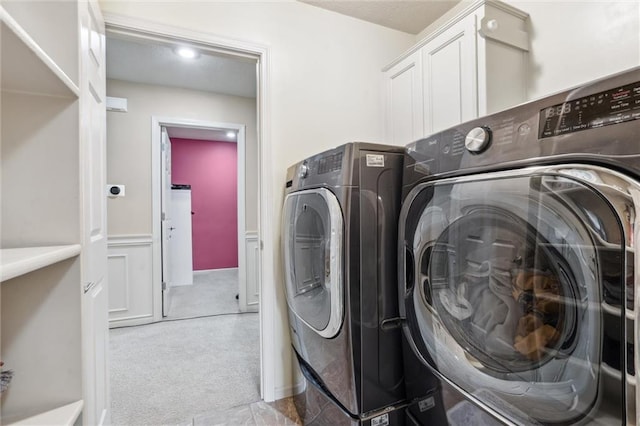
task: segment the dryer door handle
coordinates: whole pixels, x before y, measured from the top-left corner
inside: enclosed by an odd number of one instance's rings
[[[415,283],[414,282],[414,260],[413,251],[406,242],[405,244],[405,257],[404,261],[405,265],[404,264],[405,270],[405,293],[410,291],[413,287]]]

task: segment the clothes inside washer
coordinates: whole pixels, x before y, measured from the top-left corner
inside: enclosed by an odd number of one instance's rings
[[[543,274],[533,271],[518,271],[513,280],[513,296],[520,304],[524,313],[519,320],[514,340],[514,348],[523,355],[532,360],[537,360],[541,358],[546,347],[551,346],[557,341],[559,334],[556,328],[559,323],[559,318],[562,308],[560,294],[560,287],[557,278],[551,275]]]
[[[563,300],[567,287],[571,285],[566,275],[564,285],[558,276],[558,254],[553,254],[553,249],[518,219],[497,209],[478,209],[460,218],[445,229],[431,251],[429,274],[431,289],[436,307],[444,324],[455,340],[484,366],[499,372],[511,372],[529,370],[533,365],[543,362],[562,346],[560,340],[573,334],[564,327],[572,327],[575,321],[564,319],[567,313]]]
[[[517,301],[513,299],[511,292],[511,277],[508,269],[505,270],[505,266],[510,266],[510,261],[506,259],[500,259],[489,261],[484,261],[479,268],[485,271],[479,271],[477,267],[472,269],[465,275],[468,285],[468,296],[475,309],[471,319],[472,331],[477,341],[484,341],[484,350],[494,356],[512,356],[514,352],[513,345],[515,332],[519,320],[522,316],[522,311]]]
[[[493,357],[512,358],[521,355],[533,361],[541,360],[547,347],[555,346],[561,333],[556,328],[561,324],[560,317],[563,311],[559,282],[552,274],[535,271],[512,270],[513,272],[493,267],[491,261],[484,261],[480,268],[474,268],[465,275],[466,280],[459,285],[455,294],[448,289],[438,293],[442,305],[450,315],[459,320],[468,320],[475,342],[483,342],[482,350]]]

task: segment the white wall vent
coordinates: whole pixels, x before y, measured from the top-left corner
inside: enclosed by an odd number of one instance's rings
[[[107,95],[106,102],[106,107],[107,111],[122,112],[128,112],[127,105],[127,98],[109,97]]]

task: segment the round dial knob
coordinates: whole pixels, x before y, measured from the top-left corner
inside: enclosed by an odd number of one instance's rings
[[[300,167],[299,172],[299,177],[303,179],[307,177],[309,169],[307,163],[303,163]]]
[[[491,139],[491,132],[489,128],[483,127],[475,127],[468,132],[465,139],[465,146],[467,150],[473,153],[478,153],[482,151],[487,148],[489,143]]]

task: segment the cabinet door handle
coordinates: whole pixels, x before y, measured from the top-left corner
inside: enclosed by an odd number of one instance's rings
[[[96,282],[90,282],[84,285],[84,292],[85,294],[90,291],[94,286],[95,288]]]

